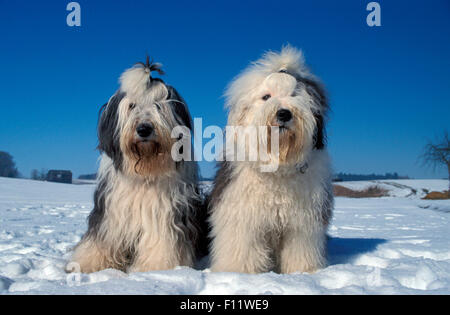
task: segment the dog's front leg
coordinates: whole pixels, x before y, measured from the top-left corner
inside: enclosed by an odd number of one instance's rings
[[[256,273],[267,272],[272,268],[273,264],[270,253],[271,253],[261,229],[239,222],[234,222],[230,220],[227,225],[219,227],[219,225],[213,225],[217,228],[213,229],[214,239],[212,245],[212,261],[211,270],[219,272],[229,272]]]
[[[179,242],[169,237],[165,238],[161,237],[156,239],[149,234],[147,235],[143,235],[136,249],[135,257],[132,264],[128,270],[130,272],[144,272],[156,270],[169,270],[179,266],[186,266],[193,267],[194,259],[193,249],[191,245]]]
[[[325,230],[320,228],[312,230],[304,227],[304,228],[297,227],[297,228],[288,229],[283,235],[280,246],[279,257],[279,268],[281,273],[306,272],[313,272],[326,266],[326,237]]]
[[[113,268],[120,269],[120,266],[113,263],[112,259],[110,259],[107,250],[100,245],[97,240],[91,237],[84,237],[76,247],[72,256],[70,262],[66,267],[66,272],[74,272],[78,271],[84,273],[92,273],[109,268]],[[74,263],[79,265],[74,265]]]

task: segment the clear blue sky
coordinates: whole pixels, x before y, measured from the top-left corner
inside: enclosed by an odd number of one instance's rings
[[[418,178],[447,176],[445,169],[434,173],[420,167],[417,158],[427,138],[433,138],[445,129],[450,129],[450,2],[446,0],[414,1],[380,1],[382,27],[368,28],[366,21],[368,0],[270,1],[236,0],[220,1],[123,1],[79,0],[82,11],[82,27],[69,28],[66,23],[68,1],[14,1],[0,0],[0,92],[0,150],[11,152],[23,176],[29,176],[32,168],[71,169],[76,175],[96,172],[97,167],[96,128],[98,110],[116,90],[120,73],[148,54],[164,64],[167,74],[164,79],[177,88],[187,101],[193,117],[203,117],[204,123],[224,126],[226,119],[222,95],[226,84],[251,61],[256,59],[266,50],[279,50],[283,44],[289,43],[302,49],[313,70],[324,82],[329,92],[332,111],[328,128],[330,150],[336,171],[360,173],[374,173],[396,172]],[[200,163],[203,175],[212,176],[214,164]]]

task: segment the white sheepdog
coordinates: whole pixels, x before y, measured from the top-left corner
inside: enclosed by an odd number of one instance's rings
[[[255,273],[267,272],[271,270],[282,273],[303,272],[312,272],[326,265],[326,231],[332,215],[333,204],[332,177],[329,158],[325,143],[325,124],[328,107],[325,92],[318,79],[309,72],[301,52],[287,45],[280,53],[268,52],[262,58],[251,65],[231,83],[226,93],[229,111],[228,126],[264,126],[276,131],[278,144],[277,169],[271,172],[261,171],[262,161],[230,161],[229,156],[221,163],[208,204],[211,228],[211,270],[216,271]],[[275,141],[271,132],[267,134],[267,144]],[[229,142],[225,151],[229,151]]]

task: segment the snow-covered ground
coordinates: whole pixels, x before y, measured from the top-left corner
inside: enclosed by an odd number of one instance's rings
[[[391,197],[368,199],[337,198],[335,216],[330,229],[329,254],[329,267],[312,274],[279,275],[274,273],[254,275],[219,273],[180,267],[169,271],[127,274],[114,270],[107,270],[89,275],[65,275],[63,268],[70,250],[79,240],[86,228],[86,218],[92,207],[93,185],[69,185],[0,178],[0,294],[327,294],[450,294],[450,201],[426,201],[420,199],[422,189],[443,190],[448,187],[445,180],[419,181],[388,181],[397,185],[381,183],[392,190]],[[353,188],[367,187],[371,182],[341,183]],[[418,192],[411,194],[411,187]]]

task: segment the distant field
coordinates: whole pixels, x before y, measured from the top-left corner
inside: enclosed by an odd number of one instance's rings
[[[365,181],[343,182],[334,183],[335,189],[335,195],[342,197],[359,198],[382,197],[400,197],[423,198],[430,192],[445,192],[448,188],[448,180],[431,179],[433,180],[385,180]]]

